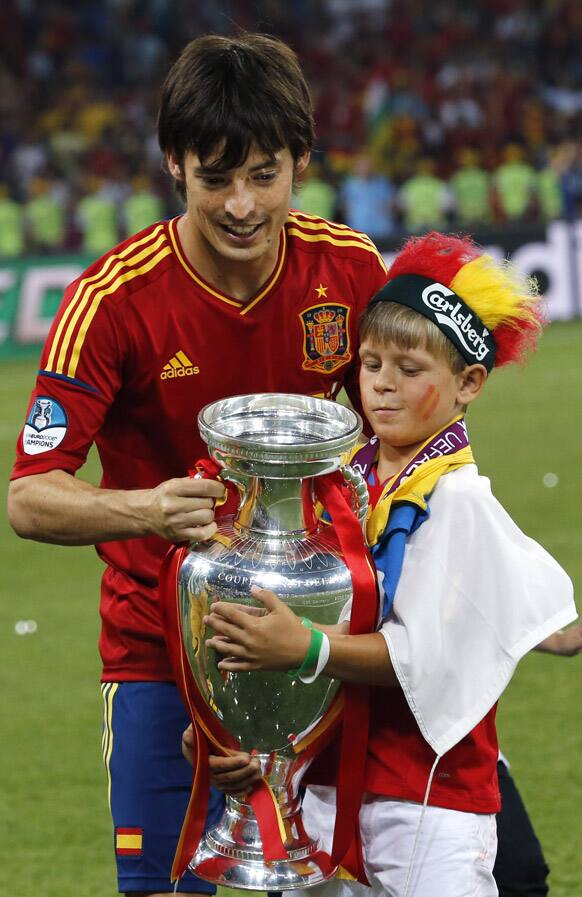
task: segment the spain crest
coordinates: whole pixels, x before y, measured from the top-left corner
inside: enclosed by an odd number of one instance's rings
[[[337,303],[324,303],[326,304],[312,306],[299,313],[304,333],[304,360],[302,366],[304,370],[317,371],[325,373],[331,373],[351,360],[352,356],[350,349],[348,323],[350,310],[348,306]]]

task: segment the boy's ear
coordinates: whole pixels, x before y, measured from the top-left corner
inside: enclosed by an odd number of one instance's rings
[[[486,382],[488,375],[486,368],[481,364],[467,365],[459,375],[459,389],[457,397],[458,404],[467,405],[479,396]]]

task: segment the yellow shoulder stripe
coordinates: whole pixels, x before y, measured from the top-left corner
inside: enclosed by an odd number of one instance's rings
[[[383,259],[378,251],[377,247],[368,235],[362,232],[355,231],[347,225],[329,221],[303,213],[298,214],[294,211],[290,211],[288,219],[289,222],[300,228],[304,228],[309,231],[328,233],[332,235],[343,236],[351,235],[353,239],[360,240],[374,250],[378,254],[381,266],[385,272],[387,270]]]
[[[294,227],[289,227],[288,232],[291,235],[296,236],[307,242],[317,242],[322,241],[330,243],[336,246],[342,246],[355,247],[371,253],[375,256],[384,272],[388,271],[382,257],[375,246],[360,240],[335,239],[331,234],[324,232],[320,232],[312,234],[307,234],[300,230]]]
[[[46,367],[46,370],[53,370],[56,353],[61,336],[69,318],[75,309],[75,305],[82,295],[84,290],[91,285],[98,286],[100,281],[104,280],[109,271],[110,277],[115,273],[110,270],[115,263],[125,258],[137,248],[155,238],[165,227],[161,223],[153,232],[140,240],[132,243],[119,253],[110,255],[96,274],[82,280],[80,282],[74,296],[65,310],[57,328],[52,344]],[[62,373],[62,364],[56,372]]]
[[[340,235],[346,235],[350,234],[356,239],[358,239],[376,248],[375,245],[369,236],[363,232],[355,231],[347,225],[333,222],[311,216],[306,220],[292,212],[290,212],[288,220],[297,226],[305,229],[333,233]]]
[[[289,219],[300,225],[307,227],[318,227],[325,226],[339,230],[346,231],[351,231],[355,233],[348,225],[338,222],[334,222],[302,212],[297,212],[293,210],[290,210],[289,215]],[[360,234],[364,236],[368,235]]]
[[[166,242],[166,238],[163,232],[164,226],[160,225],[151,234],[139,241],[134,242],[119,253],[109,256],[96,274],[81,280],[73,297],[64,311],[54,336],[45,370],[63,373],[66,357],[74,330],[80,317],[86,308],[93,294],[100,288],[112,281],[121,270],[137,264],[150,256]],[[127,256],[144,243],[150,244],[127,260]],[[61,338],[63,337],[58,359],[56,357]],[[153,243],[149,241],[157,236]]]
[[[129,268],[115,280],[95,294],[88,308],[76,338],[66,375],[74,379],[79,360],[81,349],[87,332],[95,314],[103,298],[115,292],[122,285],[150,271],[164,258],[173,251],[171,247],[164,239],[166,245],[154,256],[149,259],[141,268]]]

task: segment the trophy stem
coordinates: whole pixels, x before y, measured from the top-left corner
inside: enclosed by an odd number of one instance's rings
[[[310,887],[328,880],[337,871],[331,865],[329,856],[321,852],[318,841],[309,837],[302,823],[300,800],[292,801],[282,813],[286,836],[285,845],[288,855],[287,859],[267,863],[263,858],[262,842],[257,821],[252,809],[248,803],[228,797],[226,809],[220,822],[205,834],[189,866],[192,873],[215,884],[244,890],[279,891]]]

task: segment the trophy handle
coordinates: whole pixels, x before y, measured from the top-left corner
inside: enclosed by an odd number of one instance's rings
[[[225,468],[220,472],[220,479],[229,481],[236,485],[243,494],[247,491],[250,477],[240,472]]]
[[[365,542],[367,545],[366,530],[366,523],[369,505],[369,494],[366,482],[358,470],[348,465],[345,465],[340,468],[346,482],[351,488],[354,507],[354,511],[362,527]]]
[[[248,487],[249,480],[249,476],[242,473],[225,468],[223,468],[219,474],[219,479],[231,482],[237,486],[240,492],[244,495]],[[194,479],[204,478],[204,474],[199,472],[194,475]]]

